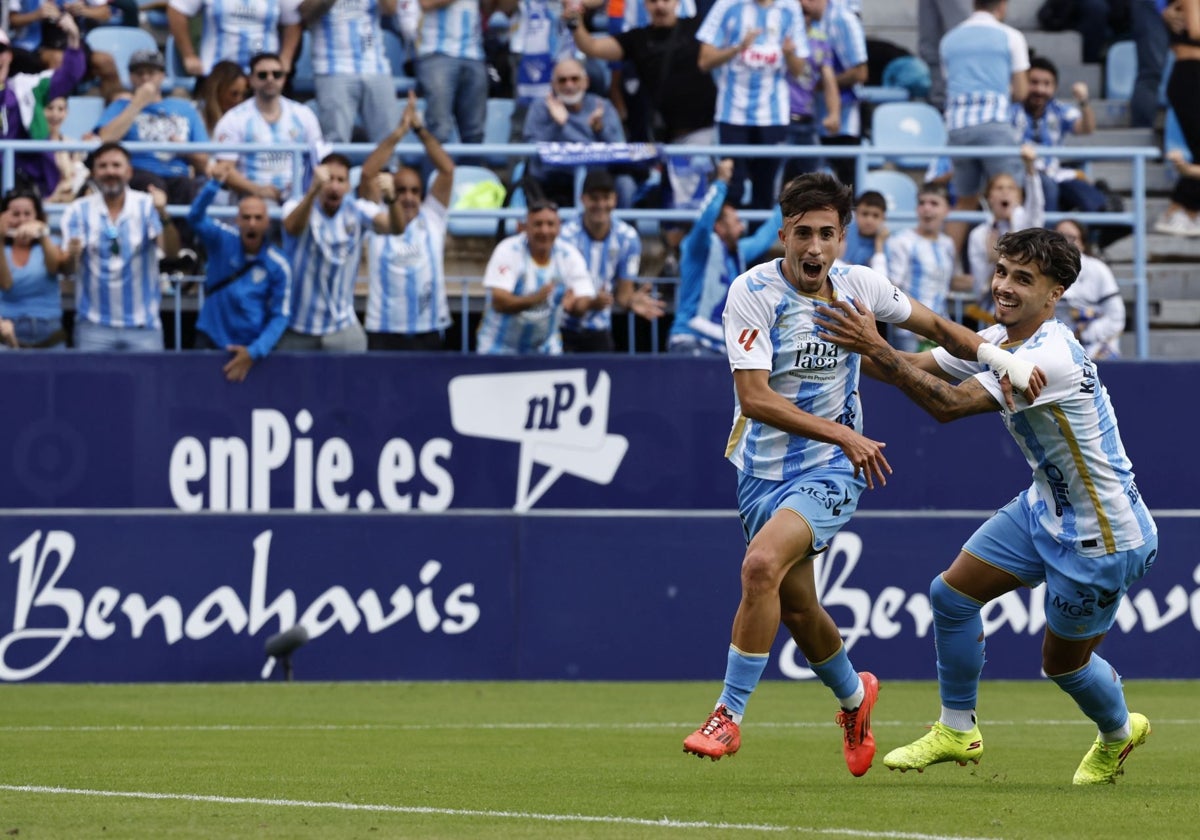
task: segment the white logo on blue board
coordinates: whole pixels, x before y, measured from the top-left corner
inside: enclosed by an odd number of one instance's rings
[[[456,432],[466,436],[520,443],[515,511],[528,511],[562,475],[568,474],[602,485],[610,484],[629,447],[626,437],[607,433],[611,380],[606,372],[600,372],[589,391],[585,369],[457,376],[450,381],[448,388],[452,424]],[[547,469],[534,484],[534,463]]]

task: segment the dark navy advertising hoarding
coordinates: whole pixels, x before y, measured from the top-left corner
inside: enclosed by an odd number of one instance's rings
[[[311,639],[292,656],[296,677],[303,680],[550,679],[639,680],[722,679],[744,543],[733,514],[586,515],[554,514],[262,514],[90,513],[0,515],[0,547],[9,560],[0,571],[0,682],[243,681],[263,678],[266,638],[301,624]],[[816,567],[819,596],[841,628],[855,665],[887,679],[933,679],[935,672],[928,585],[986,514],[861,514],[834,541]],[[1200,564],[1191,548],[1200,541],[1200,520],[1191,514],[1160,515],[1160,560],[1119,607],[1116,624],[1100,649],[1126,678],[1200,678]],[[1046,606],[1040,590],[1013,592],[984,609],[988,679],[1036,679],[1039,675]],[[805,680],[813,678],[791,641],[780,638],[773,652],[767,678]]]
[[[722,456],[733,417],[733,385],[727,366],[719,360],[648,357],[481,358],[452,355],[369,354],[355,357],[280,355],[255,366],[246,383],[230,384],[221,375],[222,354],[99,355],[4,354],[0,381],[8,398],[0,418],[0,508],[124,508],[198,511],[398,511],[595,509],[610,510],[725,510],[734,507],[734,472]],[[997,417],[982,416],[940,426],[895,389],[865,379],[862,385],[866,435],[888,443],[885,453],[895,472],[887,487],[866,494],[863,510],[992,509],[1029,483],[1029,469]],[[1175,444],[1191,438],[1200,366],[1180,363],[1114,363],[1098,369],[1112,395],[1142,493],[1154,509],[1200,509],[1195,457],[1180,458]],[[1167,394],[1180,405],[1163,407]]]

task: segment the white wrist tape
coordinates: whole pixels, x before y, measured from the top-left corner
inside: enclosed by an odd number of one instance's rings
[[[1010,382],[1016,392],[1025,391],[1028,387],[1034,368],[1032,363],[1022,359],[1018,359],[1012,354],[990,343],[983,342],[977,350],[977,361],[988,366],[1000,376],[1008,375]]]

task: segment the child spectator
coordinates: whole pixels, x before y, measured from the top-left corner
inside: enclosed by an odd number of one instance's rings
[[[847,227],[841,259],[846,263],[871,267],[884,273],[886,267],[885,246],[888,235],[886,224],[887,201],[879,191],[867,190],[858,197],[855,207],[854,218]]]
[[[1019,149],[1026,171],[1024,194],[1014,177],[1006,173],[995,174],[987,183],[984,199],[991,217],[971,230],[967,241],[968,263],[974,282],[976,301],[985,313],[993,312],[991,282],[995,267],[995,246],[1001,234],[1044,225],[1044,205],[1040,179],[1036,177],[1036,153],[1033,147],[1025,145]]]

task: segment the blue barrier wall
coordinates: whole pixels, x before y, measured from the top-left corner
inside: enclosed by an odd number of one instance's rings
[[[0,568],[0,681],[254,680],[260,677],[266,637],[301,622],[313,638],[293,656],[299,679],[721,679],[737,592],[742,540],[734,515],[617,516],[474,514],[233,515],[47,514],[0,518],[0,545],[11,561]],[[927,586],[984,514],[965,516],[863,514],[839,535],[817,567],[820,597],[842,629],[855,663],[887,679],[932,679],[935,675]],[[1200,563],[1191,549],[1200,539],[1200,519],[1168,517],[1161,521],[1160,561],[1123,603],[1102,651],[1126,677],[1200,677]],[[1044,614],[1041,590],[1012,593],[986,608],[988,678],[1038,678]],[[811,679],[793,645],[780,638],[767,672],[769,678]]]
[[[732,382],[726,365],[713,359],[568,357],[555,360],[373,354],[351,358],[280,354],[257,366],[244,384],[225,383],[220,371],[223,354],[190,353],[181,355],[99,356],[68,354],[7,354],[0,372],[5,402],[0,419],[0,508],[158,508],[186,510],[239,510],[656,509],[726,509],[734,506],[734,476],[722,453],[732,420]],[[996,508],[1029,482],[1028,467],[997,417],[979,416],[940,426],[893,388],[864,380],[865,433],[884,442],[895,474],[886,488],[867,493],[866,510]],[[1179,444],[1193,439],[1200,394],[1200,364],[1126,362],[1103,365],[1099,374],[1113,398],[1142,493],[1154,509],[1200,508],[1197,459]]]
[[[669,358],[472,359],[455,356],[272,357],[239,386],[221,378],[222,353],[175,356],[3,355],[0,384],[7,398],[0,422],[0,548],[10,561],[0,569],[0,681],[244,680],[258,677],[265,637],[300,620],[315,637],[295,658],[302,679],[720,679],[737,592],[742,536],[733,509],[734,470],[721,458],[731,418],[731,376],[720,361]],[[889,679],[934,677],[927,585],[978,522],[1028,484],[1028,470],[997,417],[978,417],[940,427],[891,388],[863,382],[867,434],[884,441],[895,473],[885,488],[871,492],[820,568],[820,588],[858,663]],[[1161,530],[1158,565],[1125,602],[1103,650],[1128,677],[1200,677],[1200,566],[1192,549],[1200,540],[1192,422],[1200,365],[1116,363],[1099,368],[1119,412],[1123,436]],[[988,677],[1036,678],[1044,619],[1041,597],[1024,591],[988,606]],[[792,647],[781,638],[768,675],[799,680],[810,676]]]

